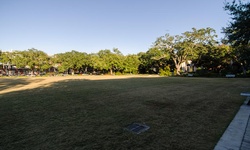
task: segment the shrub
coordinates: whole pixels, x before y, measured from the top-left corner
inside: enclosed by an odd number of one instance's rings
[[[195,76],[204,77],[207,75],[208,71],[207,70],[200,67],[198,68],[197,69],[195,75]]]
[[[196,77],[218,77],[222,75],[222,73],[220,73],[220,74],[212,70],[209,70],[202,68],[199,67],[199,69],[198,67],[194,75]]]
[[[161,67],[159,71],[161,77],[162,76],[171,76],[172,73],[170,67],[168,66],[167,66],[162,69]]]
[[[249,77],[250,77],[250,70],[246,71],[246,76]]]
[[[119,71],[114,73],[116,74],[114,75],[121,75],[123,74]]]

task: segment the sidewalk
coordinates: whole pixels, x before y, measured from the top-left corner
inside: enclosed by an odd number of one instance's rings
[[[250,117],[248,120],[248,124],[246,130],[242,143],[241,148],[241,150],[250,150]]]
[[[248,96],[244,103],[240,108],[234,119],[232,121],[222,136],[215,147],[214,150],[250,150],[250,105],[247,105],[247,104],[250,99]]]

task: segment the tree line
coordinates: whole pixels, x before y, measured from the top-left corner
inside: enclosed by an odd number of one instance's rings
[[[114,48],[112,51],[107,49],[101,50],[97,53],[88,54],[84,52],[80,52],[75,50],[69,52],[61,53],[56,54],[52,56],[47,55],[45,52],[33,48],[26,50],[22,51],[18,50],[15,50],[11,52],[0,52],[0,61],[7,70],[9,65],[10,66],[14,65],[16,68],[23,69],[29,69],[34,72],[43,72],[47,71],[51,68],[56,68],[59,73],[73,73],[71,74],[78,73],[99,73],[104,74],[111,73],[109,74],[118,73],[138,73],[138,67],[140,63],[138,55],[133,54],[124,56],[118,49]]]
[[[170,71],[178,75],[182,75],[189,72],[196,72],[198,76],[223,75],[229,73],[246,75],[248,73],[250,61],[250,48],[249,44],[250,38],[250,15],[250,3],[243,3],[239,0],[231,3],[226,3],[224,9],[230,12],[232,19],[229,26],[223,29],[226,37],[221,41],[216,40],[217,36],[215,30],[209,27],[198,29],[194,28],[179,35],[174,35],[166,34],[163,36],[157,38],[152,47],[148,49],[148,51],[135,54],[123,55],[116,47],[112,50],[107,49],[94,53],[90,53],[90,54],[73,50],[69,52],[59,53],[49,57],[45,52],[34,48],[22,51],[18,50],[10,52],[4,52],[0,51],[0,62],[4,64],[13,64],[18,68],[30,68],[30,70],[39,72],[48,70],[52,67],[56,68],[59,73],[77,73],[122,74],[130,73],[137,74],[153,74],[170,75]],[[185,64],[189,69],[183,69],[183,64]]]
[[[112,50],[107,49],[94,53],[90,53],[90,54],[73,50],[69,52],[59,53],[49,57],[45,52],[34,48],[22,51],[18,50],[15,50],[11,52],[2,52],[0,56],[1,62],[5,64],[12,64],[19,68],[28,68],[33,71],[43,72],[52,67],[56,68],[59,73],[75,73],[124,74],[128,73],[139,74],[137,73],[146,74],[164,74],[164,72],[175,72],[176,75],[180,75],[187,72],[181,68],[183,63],[192,67],[188,72],[194,72],[194,66],[203,75],[211,73],[223,75],[226,73],[242,73],[242,68],[241,63],[237,62],[237,58],[232,47],[228,45],[220,43],[214,39],[217,37],[214,29],[210,28],[206,28],[198,29],[194,28],[190,31],[185,32],[180,35],[173,35],[167,34],[161,37],[157,38],[152,47],[148,51],[135,54],[123,55],[116,47]],[[188,63],[191,59],[192,63]]]
[[[223,69],[230,72],[232,68],[231,60],[234,60],[233,50],[230,46],[222,44],[218,44],[218,42],[214,40],[215,32],[212,28],[200,29],[198,30],[193,27],[192,31],[186,32],[181,35],[172,36],[168,34],[157,39],[152,47],[146,52],[142,52],[135,54],[123,55],[116,47],[112,50],[107,49],[94,53],[90,53],[90,54],[73,50],[69,52],[59,53],[49,57],[45,52],[33,48],[23,51],[17,50],[10,52],[2,52],[0,56],[1,62],[4,64],[12,64],[16,66],[16,68],[28,68],[33,71],[44,72],[53,67],[56,68],[59,73],[69,73],[73,74],[77,73],[98,74],[157,74],[167,72],[175,72],[176,75],[180,75],[184,73],[181,69],[181,63],[187,63],[188,59],[193,61],[188,65],[198,68],[202,68],[203,71],[207,71],[215,73],[220,73]]]

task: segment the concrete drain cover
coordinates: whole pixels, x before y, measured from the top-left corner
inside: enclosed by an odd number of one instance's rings
[[[137,123],[134,123],[130,124],[124,129],[127,130],[136,134],[140,134],[140,133],[144,132],[150,128],[150,127],[144,124]]]

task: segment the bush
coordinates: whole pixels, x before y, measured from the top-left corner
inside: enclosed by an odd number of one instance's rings
[[[208,70],[200,67],[198,68],[197,69],[194,75],[196,77],[218,77],[222,75],[222,73],[220,73],[220,74],[212,70]]]
[[[250,70],[246,71],[246,77],[250,77]],[[245,76],[243,75],[243,76]],[[243,74],[243,73],[242,73]]]
[[[124,75],[119,71],[114,73],[116,74],[114,75]]]
[[[162,76],[171,76],[172,73],[170,67],[168,66],[167,66],[162,69],[161,67],[159,71],[161,77]]]
[[[124,73],[127,74],[138,74],[139,73],[137,69],[132,69],[130,70],[125,70]]]
[[[206,77],[208,73],[208,71],[207,70],[200,67],[198,68],[197,69],[195,73],[195,76],[202,77]]]

